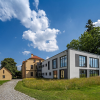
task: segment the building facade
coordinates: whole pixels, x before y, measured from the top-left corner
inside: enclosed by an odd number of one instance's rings
[[[0,70],[0,80],[11,80],[12,79],[12,75],[11,72],[4,67]]]
[[[87,77],[96,76],[100,76],[100,55],[95,54],[87,52],[75,50],[73,49],[69,49],[67,50],[66,50],[46,60],[42,62],[42,76],[45,78],[52,78],[63,79],[61,78],[67,79],[76,78]]]
[[[43,62],[45,60],[41,58],[32,54],[31,53],[31,58],[27,59],[27,60],[22,62],[22,67],[21,65],[22,71],[22,78],[33,78],[37,77],[38,73],[37,68],[37,63],[39,62]]]

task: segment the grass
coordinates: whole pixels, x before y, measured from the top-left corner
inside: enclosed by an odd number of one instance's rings
[[[84,78],[67,80],[58,80],[42,79],[33,79],[35,78],[24,79],[21,81],[19,81],[15,88],[17,90],[26,94],[39,100],[96,100],[94,99],[99,100],[100,98],[100,77],[91,77],[89,78]]]
[[[8,80],[0,80],[0,85],[2,85],[4,83],[10,81]]]

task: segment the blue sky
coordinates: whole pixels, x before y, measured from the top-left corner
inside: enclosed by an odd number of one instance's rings
[[[0,0],[0,62],[5,58],[13,58],[17,64],[18,68],[18,70],[20,70],[22,63],[22,61],[31,57],[31,53],[45,59],[48,57],[51,57],[56,54],[62,52],[62,51],[67,49],[66,45],[71,42],[72,39],[78,39],[79,36],[86,30],[85,26],[89,18],[90,19],[91,19],[95,25],[100,26],[100,19],[99,21],[100,15],[100,0],[50,0],[20,0],[20,2],[17,0],[4,0],[6,1]]]

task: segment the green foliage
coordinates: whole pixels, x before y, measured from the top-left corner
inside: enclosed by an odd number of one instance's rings
[[[100,77],[96,76],[98,77],[83,78],[78,79],[80,78],[69,79],[71,80],[63,79],[64,80],[60,79],[59,80],[51,79],[39,79],[29,78],[23,79],[23,85],[29,88],[40,90],[46,91],[55,90],[60,90],[58,91],[63,90],[76,89],[80,89],[81,88],[90,86],[95,85],[100,85]]]
[[[8,80],[0,80],[0,85],[2,85],[4,83],[10,81]]]
[[[22,71],[16,71],[15,75],[17,79],[21,79],[22,77]]]
[[[26,94],[36,99],[41,100],[99,100],[100,98],[100,84],[99,86],[100,81],[100,77],[90,77],[92,78],[77,79],[65,80],[61,79],[63,80],[57,80],[41,79],[32,79],[34,78],[28,79],[24,79],[23,81],[19,81],[15,88],[16,90]],[[67,84],[68,84],[70,89],[66,89]],[[50,89],[50,87],[53,89],[49,90],[51,89],[46,90],[49,86]],[[87,85],[90,87],[83,87]],[[78,88],[79,85],[82,88]],[[60,86],[60,89],[57,89],[57,86],[59,88]],[[26,83],[28,87],[25,86]],[[94,84],[98,84],[96,85],[94,87]],[[38,85],[39,87],[41,89],[38,89]],[[36,86],[34,85],[37,85],[37,89]],[[31,85],[34,84],[33,86]],[[43,85],[43,90],[42,88]],[[56,89],[53,88],[55,88],[56,86]],[[29,81],[29,85],[28,83]],[[35,89],[34,87],[35,86]]]
[[[5,67],[7,69],[12,73],[12,77],[15,77],[15,74],[17,70],[16,64],[18,64],[13,60],[15,59],[10,58],[6,58],[2,61],[1,62],[1,68]]]
[[[87,32],[88,32],[94,28],[93,22],[92,22],[90,18],[86,24],[88,25],[84,26],[87,28]]]
[[[67,44],[67,47],[68,49],[71,48],[83,51],[86,51],[91,53],[100,54],[100,48],[99,50],[100,46],[100,27],[92,27],[95,26],[91,24],[93,24],[89,19],[88,23],[90,24],[85,26],[88,28],[87,31],[86,31],[82,34],[81,35],[78,40],[73,39],[70,43],[71,44]]]

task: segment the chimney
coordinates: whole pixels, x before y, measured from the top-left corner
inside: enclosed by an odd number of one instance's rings
[[[31,58],[32,57],[35,55],[31,54]]]

